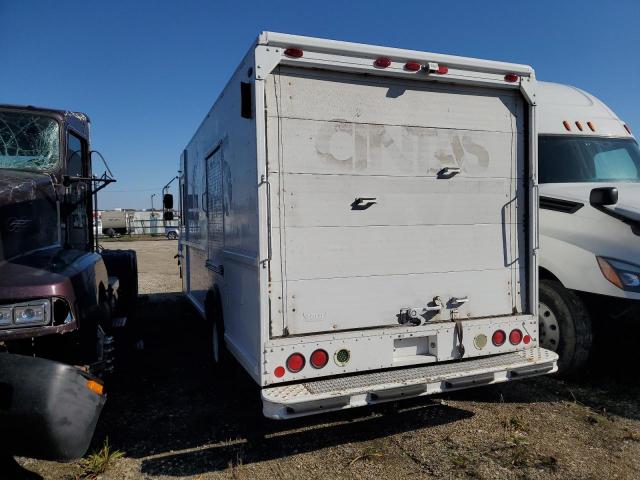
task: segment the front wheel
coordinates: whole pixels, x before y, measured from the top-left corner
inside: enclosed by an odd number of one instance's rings
[[[170,231],[172,232],[168,232],[167,235],[166,235],[169,240],[176,240],[177,238],[178,237],[176,232]]]
[[[560,375],[568,375],[576,373],[585,366],[589,358],[593,341],[592,322],[585,303],[578,295],[564,287],[560,282],[546,279],[540,281],[539,302],[539,330],[540,346],[553,351],[559,355],[558,367]]]

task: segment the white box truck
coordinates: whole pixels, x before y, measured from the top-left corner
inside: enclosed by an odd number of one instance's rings
[[[559,367],[564,374],[576,373],[587,363],[593,346],[594,332],[619,325],[626,319],[631,322],[640,320],[640,149],[629,128],[603,103],[591,94],[570,86],[539,81],[537,89],[539,136],[540,217],[540,345],[560,354]]]
[[[500,382],[553,372],[557,369],[557,354],[538,346],[538,305],[535,83],[533,70],[528,66],[274,33],[261,33],[181,155],[180,176],[184,226],[179,245],[185,294],[211,325],[211,351],[216,362],[230,352],[262,389],[263,411],[267,417],[281,419]]]

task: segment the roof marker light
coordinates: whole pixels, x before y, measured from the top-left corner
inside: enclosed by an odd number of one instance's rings
[[[514,83],[518,81],[520,77],[518,75],[511,73],[509,73],[505,75],[504,78],[505,81],[510,83]]]
[[[563,124],[565,128],[567,131],[571,131],[571,126],[569,122],[565,120],[564,122],[563,120]]]
[[[576,120],[575,124],[579,131],[583,131],[583,126],[581,122],[577,121]]]
[[[628,127],[625,123],[624,127],[626,131],[630,134],[632,134],[630,127]]]
[[[448,72],[449,71],[447,66],[443,65],[439,65],[437,71],[438,74],[447,74]]]
[[[404,66],[405,70],[413,72],[419,71],[422,67],[420,63],[412,61],[408,61],[410,62],[406,62]]]
[[[386,68],[390,66],[391,65],[391,61],[392,60],[387,57],[380,57],[374,61],[374,66],[380,68]]]
[[[595,126],[590,120],[589,122],[588,120],[587,125],[590,129],[591,131],[595,132],[596,130]]]
[[[299,58],[303,57],[304,53],[302,49],[296,48],[288,48],[284,50],[284,54],[289,57],[295,58]]]

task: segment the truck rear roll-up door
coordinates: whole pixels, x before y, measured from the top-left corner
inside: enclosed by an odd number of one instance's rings
[[[526,288],[518,288],[525,269],[524,230],[525,220],[523,103],[517,92],[358,76],[347,74],[282,69],[270,76],[267,83],[267,139],[269,180],[271,184],[273,260],[271,264],[272,292],[277,292],[272,301],[272,334],[277,335],[286,329],[294,334],[396,325],[401,307],[426,305],[438,296],[446,306],[437,318],[449,318],[450,299],[469,299],[456,307],[462,319],[510,314],[525,309]]]

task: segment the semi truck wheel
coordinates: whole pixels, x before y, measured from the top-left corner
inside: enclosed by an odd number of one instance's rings
[[[585,304],[579,296],[564,287],[559,281],[545,279],[540,281],[539,297],[539,328],[540,346],[556,352],[559,356],[559,374],[565,376],[577,373],[588,361],[593,341],[592,322]]]
[[[119,281],[118,303],[117,308],[119,314],[129,315],[133,314],[136,306],[138,295],[138,280],[137,257],[135,250],[102,250],[101,255],[107,269],[108,275],[117,277]]]
[[[216,368],[225,364],[228,359],[228,354],[224,340],[224,327],[222,311],[219,295],[215,292],[210,292],[207,297],[205,306],[206,312],[207,327],[210,333],[210,357],[213,364]]]

